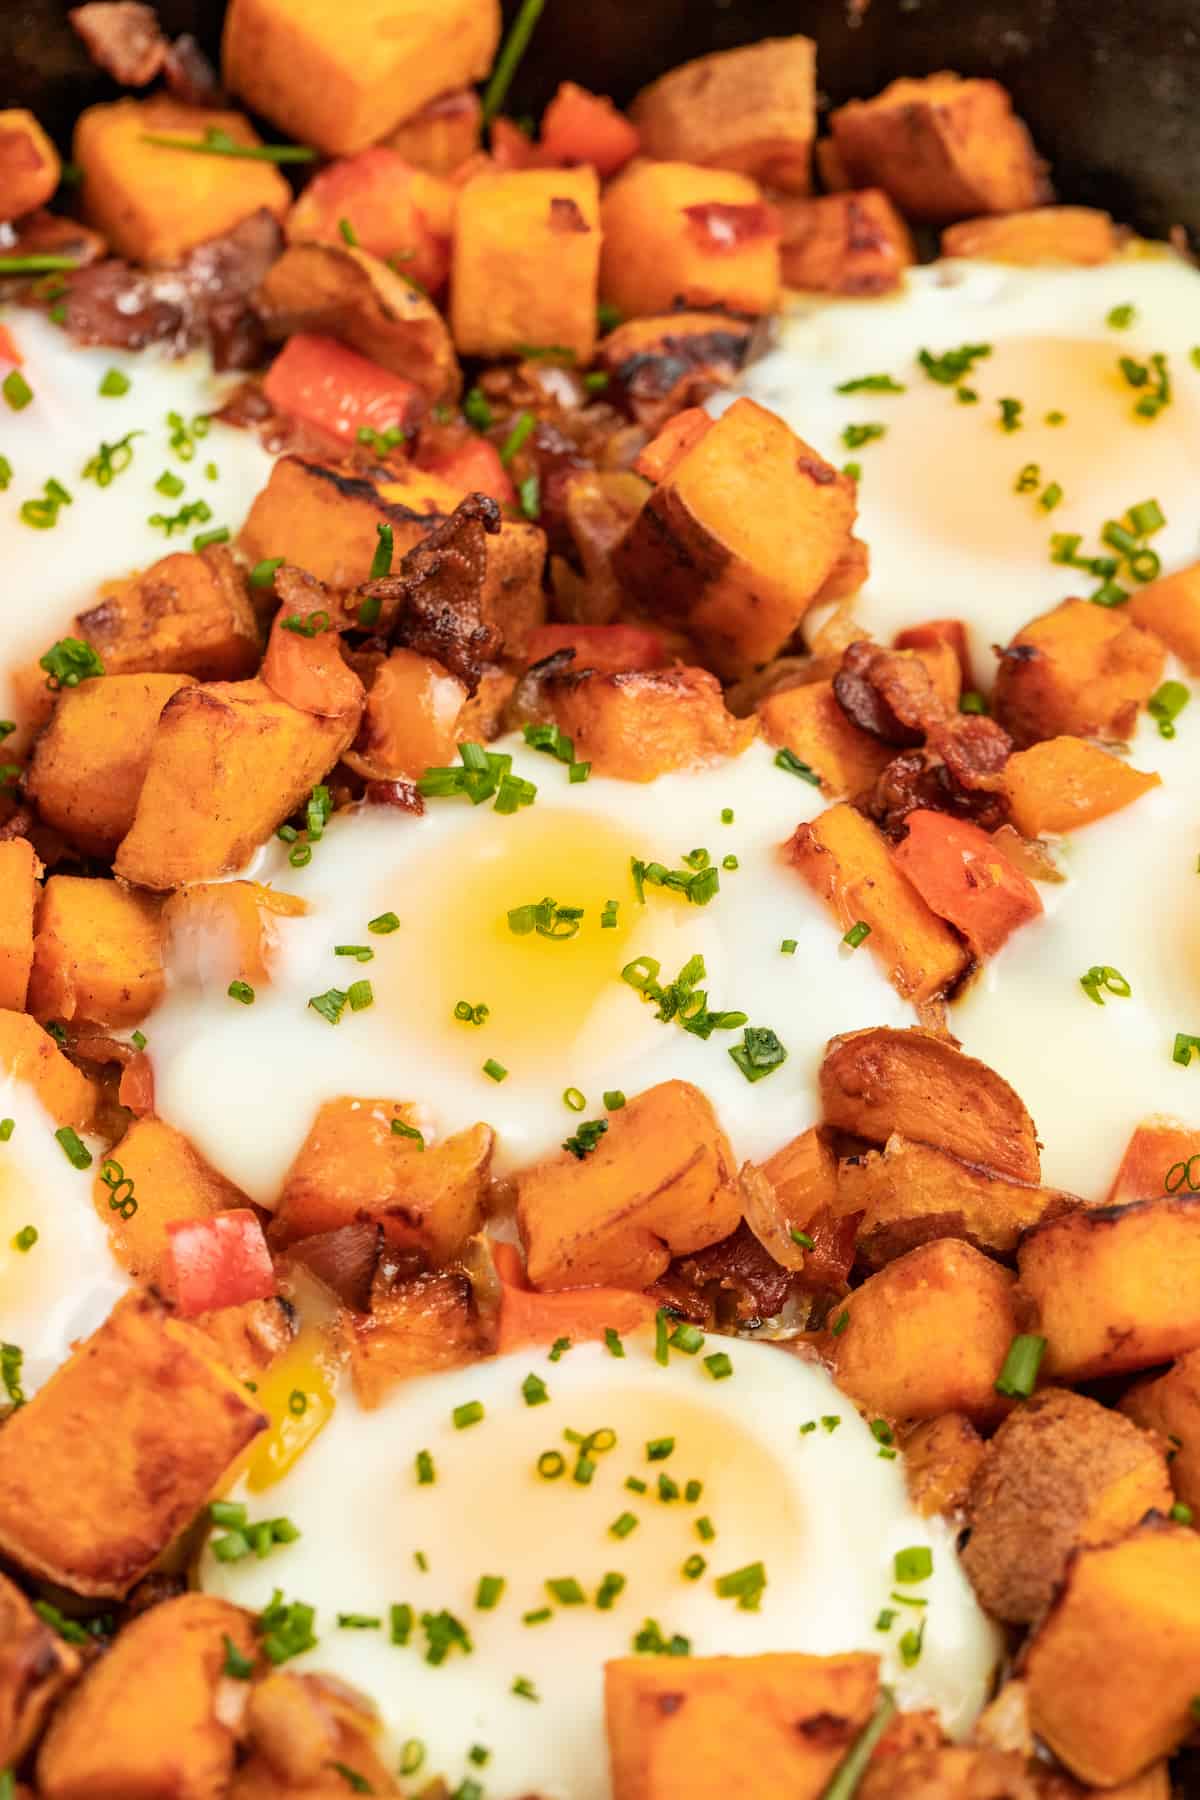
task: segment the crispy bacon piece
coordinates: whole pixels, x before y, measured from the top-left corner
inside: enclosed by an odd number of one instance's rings
[[[1013,743],[1007,732],[992,718],[982,715],[956,715],[929,729],[928,747],[941,756],[952,778],[959,787],[973,793],[996,793],[1000,790],[1002,773],[1013,748]]]
[[[68,11],[70,23],[83,42],[94,64],[123,86],[142,87],[147,85],[164,69],[169,44],[160,29],[154,6],[132,0],[90,0]]]
[[[851,722],[884,742],[906,747],[921,744],[931,727],[947,718],[945,705],[936,692],[926,668],[917,658],[883,649],[864,639],[850,643],[843,654],[841,667],[833,678],[834,696]]]
[[[665,1304],[678,1305],[691,1316],[699,1307],[687,1303],[690,1296],[717,1322],[745,1322],[777,1316],[783,1307],[795,1277],[775,1262],[743,1221],[729,1237],[697,1253],[674,1260],[660,1284]]]
[[[351,604],[378,597],[383,602],[385,614],[396,606],[391,635],[393,643],[434,658],[464,683],[470,696],[477,692],[484,665],[497,659],[503,642],[495,627],[483,623],[481,601],[486,571],[485,536],[500,533],[501,511],[496,501],[482,494],[469,494],[452,513],[404,556],[399,574],[372,580],[356,591]]]

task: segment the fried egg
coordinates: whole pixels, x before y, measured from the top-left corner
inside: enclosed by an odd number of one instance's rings
[[[901,1469],[821,1368],[780,1347],[718,1338],[660,1367],[650,1334],[634,1334],[613,1356],[603,1344],[579,1344],[553,1363],[541,1347],[404,1383],[369,1413],[345,1390],[322,1433],[271,1487],[243,1479],[228,1498],[246,1505],[249,1518],[286,1517],[301,1535],[258,1558],[222,1561],[209,1544],[199,1564],[201,1586],[260,1612],[275,1590],[315,1608],[316,1647],[290,1666],[335,1673],[375,1699],[392,1753],[410,1771],[421,1744],[421,1779],[479,1777],[489,1792],[603,1800],[608,1791],[602,1664],[651,1644],[699,1654],[874,1651],[904,1707],[935,1707],[951,1733],[964,1733],[984,1699],[1001,1644],[959,1569],[951,1527],[915,1513]],[[593,1437],[591,1480],[576,1480],[581,1440]],[[723,1346],[732,1372],[717,1378],[703,1360]],[[482,1770],[468,1755],[475,1745],[489,1754]]]

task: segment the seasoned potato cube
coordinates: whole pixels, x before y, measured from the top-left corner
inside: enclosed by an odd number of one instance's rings
[[[341,226],[345,220],[358,245],[370,255],[402,265],[405,279],[434,294],[442,289],[448,275],[456,196],[451,185],[412,166],[395,150],[379,145],[332,163],[308,181],[287,217],[286,234],[289,244],[324,243],[342,247],[346,242]],[[396,423],[408,425],[410,421],[398,416]]]
[[[996,81],[964,78],[944,71],[921,78],[896,80],[870,101],[853,101],[831,112],[829,121],[838,157],[853,186],[881,186],[910,219],[939,224],[978,214],[1006,213],[1031,207],[1047,196],[1043,173],[1025,126],[1013,113],[1009,94]]]
[[[631,525],[615,556],[616,574],[653,613],[675,620],[701,644],[719,675],[738,680],[779,653],[847,550],[856,511],[854,484],[839,474],[772,412],[740,397],[717,421],[685,412],[648,448],[646,470],[663,470],[643,509]]]
[[[0,109],[0,221],[10,221],[41,207],[51,198],[59,184],[61,164],[54,146],[32,113],[23,108]]]
[[[783,282],[791,288],[860,297],[892,292],[901,285],[904,270],[917,259],[910,231],[884,191],[869,189],[785,202],[779,207],[782,223],[781,260]]]
[[[610,376],[606,398],[623,397],[635,420],[647,430],[655,433],[679,411],[699,404],[716,388],[730,384],[742,366],[748,353],[752,326],[717,312],[685,312],[656,317],[628,319],[613,330],[598,345],[595,366]],[[584,484],[583,492],[591,493],[591,483]]]
[[[993,692],[993,713],[1019,748],[1062,735],[1129,738],[1139,711],[1162,679],[1165,654],[1158,640],[1123,616],[1121,611],[1071,598],[1025,625],[1002,654]]]
[[[267,1422],[241,1384],[215,1362],[203,1333],[172,1318],[156,1296],[136,1290],[119,1301],[108,1319],[27,1403],[12,1414],[0,1435],[0,1551],[31,1576],[60,1584],[83,1596],[123,1596],[192,1518],[238,1453]]]
[[[581,365],[591,361],[596,339],[596,305],[600,258],[600,203],[597,176],[590,166],[568,170],[519,170],[478,175],[462,188],[457,207],[452,276],[451,325],[459,353],[493,356],[513,355],[521,345],[559,345],[573,351]]]
[[[479,149],[482,103],[472,88],[460,88],[437,96],[391,131],[384,140],[385,145],[399,154],[412,166],[439,176],[448,176]]]
[[[727,710],[718,680],[704,668],[678,667],[668,669],[606,673],[587,669],[552,674],[539,684],[542,710],[572,738],[578,758],[590,761],[596,773],[627,780],[650,781],[667,772],[723,756],[740,755],[755,735],[755,721],[738,720]]]
[[[925,1244],[892,1262],[857,1288],[832,1314],[826,1349],[839,1385],[862,1408],[891,1418],[920,1420],[957,1410],[976,1423],[992,1421],[1009,1405],[994,1389],[1017,1326],[1011,1273],[964,1242],[946,1239]]]
[[[358,740],[343,760],[367,779],[418,778],[431,766],[444,766],[455,760],[457,742],[465,735],[459,723],[467,696],[466,686],[431,657],[401,648],[392,651],[376,672],[368,693]]]
[[[1167,1458],[1173,1491],[1180,1501],[1200,1514],[1200,1348],[1181,1355],[1164,1374],[1137,1381],[1120,1400],[1120,1410],[1142,1427],[1157,1432],[1168,1444]]]
[[[224,988],[236,977],[254,984],[270,982],[278,940],[276,918],[302,916],[308,909],[305,900],[250,880],[212,883],[193,883],[169,896],[164,905],[161,921],[173,975],[201,986]]]
[[[1142,1121],[1132,1135],[1106,1199],[1109,1206],[1158,1197],[1164,1194],[1200,1189],[1200,1133],[1163,1114]]]
[[[839,1167],[836,1208],[839,1215],[861,1214],[857,1239],[858,1252],[871,1267],[878,1267],[919,1244],[935,1238],[957,1237],[995,1255],[1012,1255],[1023,1231],[1072,1209],[1080,1203],[1068,1194],[1030,1184],[1014,1182],[992,1170],[966,1162],[930,1145],[912,1142],[898,1134],[891,1136],[882,1152],[873,1151],[845,1159]]]
[[[86,1075],[62,1053],[48,1033],[26,1012],[0,1010],[0,1067],[14,1079],[28,1082],[43,1105],[58,1125],[70,1125],[81,1130],[89,1129],[93,1123],[98,1098],[96,1090]]]
[[[1190,1529],[1151,1520],[1118,1543],[1081,1549],[1068,1565],[1064,1586],[1034,1639],[1026,1660],[1029,1715],[1033,1730],[1080,1780],[1108,1788],[1133,1779],[1158,1759],[1174,1752],[1194,1728],[1193,1700],[1200,1657],[1200,1535]]]
[[[600,208],[603,241],[600,270],[601,297],[627,316],[666,313],[679,306],[698,308],[724,307],[735,313],[763,314],[776,308],[780,284],[778,216],[754,181],[741,174],[683,162],[638,160],[607,187]]]
[[[487,73],[500,40],[499,0],[360,0],[348,12],[329,7],[325,0],[235,0],[226,10],[221,68],[228,86],[250,106],[298,140],[316,146],[328,155],[345,155],[367,147],[437,97],[481,80]]]
[[[869,926],[868,946],[899,993],[917,1004],[949,993],[971,966],[971,954],[950,927],[933,913],[891,857],[885,839],[873,823],[843,801],[797,828],[786,854],[811,889],[829,908],[840,931],[846,932],[860,922]]]
[[[701,57],[675,67],[638,93],[630,109],[645,154],[658,161],[675,161],[732,169],[785,192],[803,194],[809,192],[811,152],[816,132],[815,81],[815,43],[800,35],[771,39]]]
[[[41,1021],[82,1021],[112,1027],[134,1026],[146,1017],[165,991],[159,902],[149,897],[130,893],[115,881],[55,875],[46,882],[39,905],[28,999],[29,1011]]]
[[[109,861],[132,824],[161,709],[172,695],[191,681],[191,676],[171,674],[128,674],[87,681],[60,693],[51,722],[37,742],[27,778],[27,791],[36,801],[42,818],[89,854]]]
[[[113,868],[122,879],[157,890],[236,871],[322,779],[354,737],[359,717],[325,718],[298,710],[257,680],[240,683],[214,683],[185,688],[173,697],[161,715],[133,825],[118,849]]]
[[[225,1208],[250,1206],[247,1196],[208,1162],[183,1134],[160,1119],[135,1119],[103,1165],[118,1162],[124,1179],[130,1181],[137,1208],[127,1217],[111,1204],[117,1192],[97,1174],[92,1193],[97,1213],[108,1228],[114,1253],[134,1278],[158,1287],[167,1245],[166,1225],[170,1221],[205,1218]]]
[[[220,1717],[216,1698],[229,1643],[244,1657],[254,1658],[256,1646],[250,1614],[226,1600],[191,1592],[165,1601],[136,1616],[123,1628],[110,1651],[90,1665],[84,1677],[56,1713],[37,1757],[38,1792],[48,1800],[90,1800],[119,1793],[126,1800],[214,1800],[232,1776],[235,1748],[234,1728]]]
[[[30,843],[21,837],[0,842],[0,1008],[21,1011],[25,1008],[34,947],[34,919],[41,865]]]
[[[968,1507],[970,1535],[961,1560],[982,1605],[994,1617],[1007,1623],[1030,1623],[1044,1613],[1061,1579],[1071,1551],[1080,1545],[1111,1541],[1134,1527],[1149,1510],[1169,1511],[1173,1498],[1164,1457],[1155,1440],[1115,1412],[1069,1390],[1052,1389],[1036,1394],[1008,1416],[988,1445],[972,1485]]]
[[[905,1479],[911,1501],[922,1516],[960,1513],[965,1506],[973,1477],[984,1454],[984,1443],[969,1420],[962,1413],[948,1412],[923,1421],[906,1434],[903,1441]]]
[[[145,100],[126,98],[86,109],[76,122],[73,155],[83,172],[82,198],[85,214],[121,255],[140,263],[172,263],[200,242],[224,235],[261,208],[282,220],[291,202],[291,192],[281,172],[269,162],[179,151],[144,141],[146,135],[165,135],[187,142],[202,141],[207,130],[221,130],[239,144],[256,145],[262,141],[242,113],[189,106],[161,94]]]
[[[971,258],[1018,265],[1036,265],[1055,262],[1088,266],[1110,261],[1116,251],[1119,239],[1109,214],[1092,208],[1064,206],[1039,208],[998,217],[980,217],[952,226],[942,233],[941,248],[943,257]]]
[[[39,1734],[54,1703],[79,1672],[80,1654],[34,1612],[31,1602],[13,1582],[0,1573],[0,1757],[6,1767],[16,1767]]]
[[[1021,1296],[1037,1322],[1031,1327],[1048,1340],[1042,1374],[1074,1382],[1146,1368],[1200,1346],[1200,1197],[1175,1197],[1075,1212],[1038,1228],[1024,1239],[1018,1254]]]
[[[1126,609],[1133,623],[1152,633],[1182,660],[1191,674],[1200,673],[1200,562],[1134,590]]]
[[[550,1289],[598,1284],[644,1289],[664,1273],[672,1257],[721,1241],[735,1229],[742,1218],[732,1152],[706,1097],[689,1083],[670,1080],[642,1092],[609,1118],[607,1132],[582,1160],[564,1152],[523,1171],[517,1178],[517,1218],[533,1285]]]
[[[777,691],[759,702],[756,710],[768,742],[791,749],[820,776],[823,790],[838,797],[853,798],[871,790],[896,751],[853,723],[836,700],[831,680],[820,680]]]
[[[98,603],[75,619],[77,634],[98,652],[107,675],[142,673],[190,675],[200,680],[232,680],[251,675],[257,667],[262,646],[255,618],[241,575],[228,551],[219,545],[199,553],[176,552],[164,557],[142,573],[105,587]]]
[[[1128,806],[1162,781],[1157,773],[1139,771],[1098,746],[1070,736],[1051,738],[1010,756],[1003,770],[1002,785],[1014,826],[1026,836],[1067,833]]]
[[[270,1238],[278,1248],[308,1236],[366,1221],[382,1224],[387,1240],[397,1248],[421,1251],[435,1267],[448,1262],[481,1226],[494,1134],[482,1123],[434,1145],[392,1129],[393,1120],[407,1126],[405,1110],[391,1101],[345,1098],[323,1103],[283,1183]]]
[[[460,1268],[422,1275],[376,1294],[369,1313],[348,1315],[347,1334],[351,1372],[358,1401],[369,1408],[379,1404],[396,1381],[461,1366],[475,1361],[493,1349],[491,1324],[481,1315],[470,1279]]]

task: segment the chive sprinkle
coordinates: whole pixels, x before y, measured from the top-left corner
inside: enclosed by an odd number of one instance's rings
[[[734,1371],[732,1362],[728,1354],[722,1351],[703,1358],[703,1365],[715,1381],[731,1377]]]
[[[612,1356],[618,1358],[625,1358],[625,1350],[618,1332],[615,1328],[609,1326],[604,1329],[604,1341],[607,1349]]]
[[[479,1579],[476,1591],[474,1604],[478,1610],[493,1610],[498,1604],[506,1585],[504,1577],[492,1575],[482,1575]]]
[[[483,1420],[485,1413],[483,1402],[473,1401],[454,1407],[452,1414],[452,1421],[455,1429],[460,1430],[467,1428]]]
[[[524,1399],[527,1406],[533,1406],[545,1403],[550,1399],[545,1382],[539,1376],[531,1372],[524,1379],[521,1390]]]
[[[482,121],[488,125],[500,110],[524,53],[543,10],[544,0],[524,0],[498,54],[483,98]]]
[[[998,1392],[1012,1398],[1028,1399],[1035,1388],[1040,1365],[1047,1346],[1046,1338],[1030,1334],[1018,1334],[1012,1341],[994,1386]]]
[[[69,1126],[62,1126],[54,1134],[68,1160],[75,1169],[82,1171],[90,1167],[93,1161],[92,1155],[73,1128]]]
[[[21,411],[31,403],[34,397],[33,391],[19,369],[13,368],[8,373],[0,387],[8,407],[15,412]]]
[[[314,162],[317,156],[316,150],[306,146],[291,144],[249,145],[237,142],[221,128],[209,128],[201,139],[191,139],[156,133],[139,133],[141,141],[173,151],[227,157],[278,164]]]
[[[509,1072],[506,1068],[494,1059],[489,1058],[482,1066],[482,1072],[495,1082],[499,1083],[506,1079]]]
[[[933,1553],[931,1547],[924,1545],[916,1545],[897,1551],[894,1556],[894,1580],[901,1585],[917,1583],[927,1580],[933,1573]]]

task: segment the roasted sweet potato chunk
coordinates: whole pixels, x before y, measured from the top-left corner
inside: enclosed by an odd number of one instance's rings
[[[772,39],[700,57],[672,69],[638,93],[630,109],[645,155],[660,161],[677,161],[732,169],[788,193],[806,194],[809,190],[812,143],[816,134],[815,85],[815,43],[800,35]]]
[[[677,306],[702,309],[724,307],[735,313],[762,314],[773,310],[778,299],[780,226],[777,211],[767,204],[758,185],[744,175],[681,161],[638,160],[607,187],[601,203],[602,250],[600,269],[600,295],[626,316],[668,313]]]
[[[1068,1566],[1064,1585],[1033,1641],[1025,1663],[1030,1722],[1037,1734],[1079,1779],[1108,1788],[1133,1779],[1159,1758],[1172,1754],[1195,1727],[1191,1705],[1200,1658],[1200,1536],[1190,1529],[1152,1520],[1117,1543],[1080,1549]]]
[[[1191,675],[1200,674],[1200,562],[1134,589],[1126,610],[1134,624],[1153,634],[1181,659]]]
[[[969,953],[956,934],[929,907],[890,856],[886,840],[873,823],[845,802],[833,806],[808,823],[799,825],[787,848],[787,858],[818,897],[826,903],[841,933],[862,922],[870,928],[866,944],[897,991],[917,1004],[949,993],[972,965]]]
[[[33,114],[25,109],[11,108],[0,111],[0,220],[11,221],[44,205],[52,196],[59,184],[61,165],[55,148]]]
[[[920,1420],[954,1410],[979,1423],[993,1420],[1008,1407],[994,1387],[1017,1327],[1012,1274],[967,1244],[946,1238],[920,1246],[894,1261],[866,1281],[830,1314],[833,1326],[826,1347],[839,1385],[862,1407],[892,1418]]]
[[[829,121],[839,161],[853,186],[881,186],[909,219],[938,224],[978,214],[1009,213],[1034,206],[1047,197],[1041,168],[1024,124],[1013,114],[1009,94],[994,80],[961,78],[948,71],[920,78],[895,80],[870,101],[853,101],[831,112]]]
[[[51,722],[37,742],[27,778],[27,791],[36,801],[42,818],[87,853],[109,861],[132,824],[162,706],[192,677],[178,674],[125,674],[87,681],[60,693]]]
[[[680,411],[700,404],[714,389],[728,385],[740,370],[749,349],[751,326],[718,312],[676,312],[661,317],[633,318],[616,327],[598,345],[595,365],[610,376],[606,397],[623,399],[638,423],[655,433]]]
[[[1124,739],[1132,734],[1137,714],[1161,680],[1165,658],[1160,642],[1116,610],[1073,598],[1026,624],[1002,654],[993,692],[993,714],[1019,748],[1062,735]]]
[[[40,1021],[81,1021],[111,1027],[135,1026],[156,1006],[165,989],[159,902],[147,896],[133,894],[114,881],[55,875],[46,882],[39,905],[28,999],[29,1009]]]
[[[823,1127],[811,1127],[776,1151],[760,1168],[774,1193],[776,1212],[792,1227],[800,1228],[813,1242],[812,1248],[802,1250],[796,1259],[798,1286],[809,1290],[840,1289],[848,1277],[855,1257],[854,1220],[839,1217],[836,1210],[837,1160]],[[781,1249],[789,1248],[796,1257],[795,1242]],[[747,1192],[743,1178],[743,1199]]]
[[[493,1347],[493,1323],[481,1315],[469,1277],[460,1269],[454,1268],[423,1275],[375,1293],[369,1314],[350,1314],[347,1330],[351,1372],[359,1402],[367,1408],[378,1405],[396,1381],[465,1365],[487,1354]]]
[[[164,557],[142,573],[106,586],[98,603],[75,619],[77,634],[99,653],[107,675],[148,674],[189,675],[201,680],[232,680],[251,675],[258,664],[261,648],[256,620],[240,573],[225,547],[215,546],[199,553],[177,552]]]
[[[339,223],[345,220],[359,246],[372,255],[401,265],[406,278],[433,294],[444,286],[448,272],[454,196],[449,184],[411,165],[395,149],[379,145],[327,165],[308,182],[288,215],[285,230],[288,243],[319,242],[337,246],[346,240]]]
[[[1109,262],[1118,247],[1118,235],[1108,213],[1087,207],[1045,207],[1000,216],[969,219],[942,232],[942,257],[977,259],[1025,266],[1052,263],[1064,263],[1087,266]]]
[[[988,834],[969,822],[918,807],[906,816],[906,834],[893,851],[893,858],[931,910],[961,932],[978,958],[995,954],[1016,928],[1042,915],[1042,902],[1033,883],[996,850]]]
[[[547,1345],[564,1336],[573,1343],[601,1340],[610,1327],[623,1335],[653,1322],[658,1304],[653,1296],[629,1289],[593,1287],[542,1293],[530,1287],[517,1248],[509,1243],[497,1242],[492,1245],[492,1256],[502,1287],[495,1349],[498,1355],[528,1345]]]
[[[97,1091],[86,1075],[63,1054],[49,1034],[26,1012],[0,1010],[0,1067],[15,1079],[29,1082],[40,1101],[58,1125],[71,1125],[81,1130],[91,1128],[98,1100]]]
[[[827,1124],[882,1145],[894,1134],[939,1148],[968,1163],[979,1164],[1018,1182],[1039,1183],[1040,1164],[1034,1123],[1014,1090],[988,1067],[928,1032],[879,1027],[831,1038],[820,1072],[820,1093]]]
[[[115,1255],[136,1279],[157,1286],[161,1284],[162,1261],[167,1245],[166,1227],[169,1221],[204,1218],[225,1208],[249,1206],[247,1196],[208,1162],[183,1134],[159,1118],[135,1119],[102,1166],[112,1175],[111,1162],[117,1162],[121,1172],[117,1179],[130,1181],[137,1208],[125,1214],[111,1202],[124,1197],[97,1172],[93,1190],[95,1209],[108,1228]]]
[[[723,1800],[745,1783],[747,1770],[793,1800],[819,1800],[838,1766],[870,1718],[878,1692],[878,1658],[856,1654],[823,1657],[794,1654],[767,1654],[747,1657],[621,1658],[605,1664],[605,1703],[614,1800]]]
[[[792,288],[864,298],[894,292],[901,284],[905,269],[917,259],[910,231],[886,194],[879,188],[784,202],[779,208],[782,222],[781,265],[784,284]]]
[[[355,736],[359,717],[323,718],[298,710],[257,680],[241,683],[213,683],[183,689],[173,697],[161,715],[133,825],[120,846],[113,866],[121,879],[157,890],[236,871],[323,777]]]
[[[631,1098],[625,1107],[610,1116],[608,1131],[582,1161],[565,1152],[523,1171],[517,1178],[517,1217],[533,1285],[552,1289],[597,1284],[643,1289],[664,1273],[672,1257],[718,1242],[734,1230],[742,1217],[731,1150],[705,1096],[688,1082],[668,1081]]]
[[[373,1743],[379,1731],[379,1719],[365,1699],[336,1679],[277,1670],[251,1689],[245,1717],[252,1754],[237,1768],[228,1800],[343,1800],[347,1791],[371,1793],[386,1799],[401,1792],[380,1754],[384,1746]]]
[[[747,675],[779,653],[845,553],[856,512],[853,484],[811,449],[775,414],[741,397],[716,422],[700,423],[683,451],[672,456],[617,552],[616,571],[652,613],[675,619],[701,644],[716,671],[731,680]]]
[[[478,94],[470,87],[462,87],[437,96],[391,131],[383,142],[395,150],[411,165],[439,176],[449,176],[479,149],[482,108]]]
[[[925,1516],[960,1513],[966,1504],[972,1480],[984,1454],[984,1443],[967,1417],[961,1413],[950,1412],[922,1421],[906,1434],[903,1441],[905,1479],[910,1498],[919,1513]]]
[[[1200,1348],[1181,1355],[1164,1374],[1137,1381],[1120,1400],[1120,1410],[1142,1427],[1158,1433],[1168,1446],[1167,1457],[1173,1490],[1178,1499],[1200,1514]]]
[[[34,922],[41,865],[28,839],[15,838],[0,843],[0,1007],[17,1011],[25,1009],[34,948]]]
[[[596,302],[600,263],[600,192],[594,169],[585,167],[568,170],[524,170],[479,174],[461,190],[456,214],[451,315],[455,342],[461,353],[494,356],[515,354],[522,345],[559,345],[572,351],[582,365],[591,361],[596,339]]]
[[[833,796],[852,798],[870,791],[894,754],[893,749],[854,724],[835,698],[832,680],[818,680],[768,694],[755,708],[769,743],[791,749],[821,777],[822,788]]]
[[[1200,1133],[1165,1115],[1158,1115],[1142,1121],[1133,1133],[1106,1199],[1109,1207],[1180,1192],[1193,1192],[1200,1189]]]
[[[0,1573],[0,1754],[7,1768],[15,1767],[35,1740],[57,1698],[77,1675],[81,1664],[78,1653],[34,1611],[29,1599],[5,1576]]]
[[[1031,1328],[1048,1339],[1042,1373],[1073,1382],[1142,1369],[1200,1347],[1200,1196],[1180,1196],[1076,1212],[1039,1227],[1023,1241],[1018,1256],[1022,1300],[1037,1321]]]
[[[1149,1510],[1169,1511],[1173,1498],[1165,1460],[1156,1440],[1116,1413],[1070,1390],[1052,1388],[1035,1395],[1007,1417],[988,1446],[972,1485],[968,1507],[970,1536],[962,1555],[963,1565],[987,1613],[1006,1623],[1031,1623],[1046,1610],[1062,1577],[1070,1552],[1080,1545],[1111,1541],[1134,1527]]]
[[[233,1727],[220,1718],[215,1698],[230,1643],[242,1657],[254,1657],[255,1641],[251,1618],[241,1607],[211,1596],[191,1592],[163,1602],[129,1621],[109,1652],[95,1662],[55,1716],[37,1757],[38,1791],[49,1800],[95,1800],[95,1796],[119,1793],[131,1800],[210,1800],[223,1791],[233,1772],[235,1737]]]
[[[537,715],[553,719],[573,740],[578,758],[590,761],[596,773],[634,781],[650,781],[663,774],[722,756],[740,755],[755,735],[755,722],[735,719],[725,706],[718,680],[706,670],[690,666],[648,671],[552,673],[539,683]]]
[[[1066,833],[1122,809],[1162,782],[1158,774],[1139,771],[1095,745],[1071,736],[1050,738],[1010,757],[1003,771],[1003,789],[1014,825],[1026,836]]]
[[[125,1594],[193,1516],[238,1453],[266,1423],[243,1387],[215,1362],[203,1333],[174,1319],[155,1296],[137,1291],[124,1297],[96,1333],[83,1343],[26,1405],[16,1409],[0,1435],[0,1549],[31,1576],[61,1584],[79,1594],[116,1597]]]

